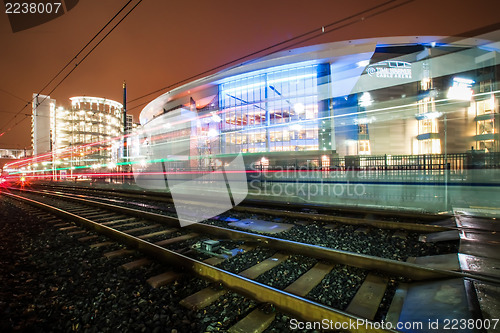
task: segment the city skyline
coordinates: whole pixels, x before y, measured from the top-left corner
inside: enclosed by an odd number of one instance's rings
[[[69,103],[69,97],[77,95],[95,96],[121,101],[122,81],[126,80],[128,87],[128,102],[146,94],[256,51],[345,18],[369,8],[384,4],[380,9],[380,14],[362,19],[362,15],[354,17],[347,26],[325,34],[293,47],[344,40],[394,35],[428,35],[455,36],[496,24],[495,9],[500,6],[496,1],[479,2],[473,9],[463,3],[444,1],[438,3],[427,1],[362,1],[353,6],[342,5],[339,9],[338,2],[315,2],[306,4],[300,1],[276,2],[253,2],[251,7],[231,2],[200,2],[194,7],[179,3],[141,3],[109,36],[50,96],[65,106]],[[20,32],[12,33],[5,13],[0,20],[0,34],[4,48],[0,70],[4,74],[0,89],[1,132],[0,147],[30,148],[30,127],[31,105],[23,109],[16,118],[8,123],[30,100],[31,94],[40,90],[125,3],[116,1],[110,2],[87,1],[80,3],[66,14],[45,24]],[[129,112],[137,118],[145,103],[168,91],[163,90],[128,104]],[[42,92],[44,94],[51,90],[59,79]],[[267,53],[255,54],[251,59]]]

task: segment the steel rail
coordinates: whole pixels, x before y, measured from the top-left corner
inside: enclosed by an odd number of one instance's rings
[[[304,212],[290,211],[286,205],[278,205],[282,207],[285,206],[285,209],[254,207],[255,202],[251,202],[249,207],[240,205],[233,207],[233,211],[256,213],[269,215],[295,218],[299,217],[304,219],[354,225],[369,225],[377,228],[394,230],[401,229],[422,233],[428,233],[451,230],[455,230],[458,228],[420,223],[399,222],[379,220],[369,220],[361,218],[349,217],[321,214],[312,214]],[[162,196],[143,194],[137,194],[125,193],[114,190],[110,192],[121,197],[141,199],[144,200],[155,200],[163,202],[173,203],[172,199],[166,196]],[[202,201],[191,201],[196,205],[202,205]],[[189,204],[190,200],[183,200],[182,203]],[[104,192],[101,188],[96,190]],[[416,218],[422,217],[419,214]],[[402,216],[409,217],[407,214]],[[441,218],[446,217],[439,215]],[[439,216],[433,216],[436,218]]]
[[[498,284],[500,280],[490,277],[462,272],[452,271],[426,267],[416,264],[339,250],[261,235],[199,223],[195,223],[185,227],[201,235],[209,235],[236,240],[242,240],[248,242],[252,242],[281,251],[303,255],[337,263],[369,270],[376,270],[399,276],[406,277],[416,281],[449,278],[468,278],[490,282]],[[178,218],[116,205],[52,193],[16,189],[16,191],[24,191],[42,195],[46,195],[83,204],[110,210],[135,217],[143,218],[162,223],[170,227],[179,227]]]
[[[276,207],[276,206],[288,208],[288,209],[292,207],[302,209],[315,209],[348,213],[361,213],[395,217],[416,218],[426,220],[436,220],[453,217],[453,215],[448,213],[440,213],[414,212],[391,209],[361,208],[354,208],[334,206],[329,206],[318,204],[307,204],[271,201],[265,201],[261,199],[254,199],[246,198],[242,203],[243,205]],[[41,184],[43,186],[83,189],[114,193],[124,197],[150,199],[153,198],[158,201],[173,202],[169,192],[160,192],[140,190],[122,189],[110,189],[98,187],[76,187],[65,185]]]
[[[353,332],[374,333],[399,332],[391,329],[378,328],[374,325],[370,327],[370,322],[363,318],[338,310],[334,309],[304,298],[265,285],[252,280],[220,269],[148,242],[138,238],[53,206],[10,193],[2,192],[2,194],[50,212],[62,218],[69,219],[80,225],[109,237],[145,253],[166,264],[172,264],[186,271],[215,282],[220,283],[226,288],[259,302],[273,304],[281,311],[306,321],[317,322],[339,323],[346,331]],[[350,329],[355,323],[361,323],[354,331]]]

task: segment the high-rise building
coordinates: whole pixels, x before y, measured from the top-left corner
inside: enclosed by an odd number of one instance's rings
[[[63,168],[81,165],[99,165],[118,161],[121,137],[123,133],[123,108],[121,103],[104,98],[81,96],[70,98],[72,108],[56,107],[56,101],[47,96],[34,96],[33,109],[33,147],[35,156],[45,153],[51,152],[51,158],[39,158],[46,163],[52,163]]]
[[[134,116],[130,114],[127,114],[126,117],[126,123],[125,130],[125,134],[127,134],[131,133],[139,127],[140,125],[134,121]]]
[[[54,134],[53,130],[55,129],[53,122],[56,102],[56,100],[44,95],[33,94],[32,105],[32,138],[33,154],[37,155],[49,152],[51,151],[54,138]]]

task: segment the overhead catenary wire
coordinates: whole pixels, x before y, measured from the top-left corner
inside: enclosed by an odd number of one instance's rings
[[[149,96],[179,85],[183,83],[199,77],[203,75],[211,73],[217,70],[236,63],[240,66],[244,65],[246,63],[239,63],[239,62],[261,53],[273,50],[250,61],[255,61],[276,52],[287,49],[291,47],[340,29],[371,17],[378,15],[407,4],[416,0],[407,0],[401,3],[397,4],[398,0],[389,0],[382,3],[364,10],[355,13],[339,20],[330,23],[293,37],[258,50],[237,58],[225,63],[183,79],[151,92],[128,101],[129,104]],[[393,3],[397,3],[389,8],[384,9],[374,14],[369,13],[391,4]],[[149,101],[128,108],[128,111],[132,110],[149,103]],[[344,22],[347,23],[339,27],[334,28],[327,31],[327,29]],[[348,21],[360,16],[361,16],[358,20],[347,22]],[[286,44],[287,45],[280,49],[275,48]],[[314,34],[314,36],[301,40],[303,38]],[[298,41],[296,43],[288,45],[289,43],[294,41]]]
[[[5,129],[15,118],[20,115],[23,110],[35,100],[43,91],[45,89],[59,76],[67,69],[70,64],[74,61],[82,54],[84,50],[88,48],[97,37],[118,17],[133,0],[129,0],[97,33],[92,37],[90,41],[85,44],[76,55],[71,58],[68,62],[36,95],[33,99],[25,104],[0,130],[1,131]],[[143,0],[139,0],[111,29],[80,61],[76,63],[69,73],[61,80],[59,82],[50,92],[46,94],[48,96],[75,70],[77,66],[81,64],[104,40]],[[12,126],[5,131],[0,134],[0,137],[12,129],[18,124],[24,120],[24,119]],[[44,99],[38,104],[40,104],[48,97],[44,97]]]
[[[154,94],[179,85],[187,81],[194,79],[203,75],[211,73],[217,70],[235,63],[239,66],[245,65],[241,61],[266,51],[271,51],[256,58],[251,59],[248,61],[254,61],[262,58],[279,51],[288,49],[293,46],[297,45],[348,26],[359,22],[371,17],[381,14],[416,0],[407,0],[398,4],[398,0],[389,0],[382,3],[364,10],[360,11],[341,19],[322,26],[283,41],[250,53],[246,55],[191,76],[149,93],[133,99],[128,102],[131,103]],[[142,1],[143,0],[139,0],[134,6],[84,57],[80,62],[76,63],[72,70],[46,95],[50,95],[95,49]],[[397,3],[389,8],[382,9],[375,13],[369,14],[373,11],[384,7],[393,3]],[[149,103],[149,101],[128,108],[129,111]],[[27,118],[23,118],[6,131],[9,131]],[[347,22],[341,26],[328,30],[326,29],[344,22]],[[118,12],[120,12],[133,0],[131,0]],[[301,40],[299,40],[310,35],[314,36]],[[356,20],[348,22],[356,17],[360,17]],[[286,45],[279,49],[275,49],[281,45]],[[292,40],[297,42],[288,45]],[[22,108],[19,113],[29,104],[29,103]],[[119,14],[117,13],[110,22]],[[106,28],[104,26],[99,33]],[[6,133],[2,132],[0,136]]]

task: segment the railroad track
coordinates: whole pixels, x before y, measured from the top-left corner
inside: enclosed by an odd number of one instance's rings
[[[340,323],[341,328],[351,327],[353,322],[364,323],[364,327],[356,327],[356,331],[393,331],[387,327],[374,326],[372,320],[387,319],[395,328],[401,312],[401,295],[410,282],[432,283],[438,279],[458,280],[480,280],[495,284],[498,280],[489,277],[425,267],[420,265],[333,249],[206,224],[194,224],[187,228],[179,229],[177,220],[173,217],[79,197],[45,192],[23,191],[22,196],[4,193],[10,197],[50,211],[58,216],[72,220],[83,227],[105,235],[165,263],[178,266],[183,270],[214,282],[263,304],[270,304],[283,312],[306,322],[325,322]],[[206,239],[225,241],[232,250],[242,250],[240,254],[226,258],[193,251],[192,245]],[[204,306],[207,302],[216,300],[225,291],[208,289],[184,302],[186,306],[195,309]],[[246,327],[269,322],[274,318],[273,312],[258,310],[239,324]],[[238,325],[233,330],[238,331]]]
[[[234,209],[241,211],[270,208],[269,212],[274,212],[281,215],[285,212],[297,213],[300,209],[306,214],[313,212],[317,215],[327,215],[334,219],[348,223],[355,223],[360,220],[366,220],[367,215],[372,219],[376,219],[380,222],[384,221],[389,222],[394,221],[398,223],[403,223],[407,220],[414,224],[423,224],[441,221],[453,216],[445,212],[438,214],[429,213],[417,210],[415,211],[404,211],[391,209],[369,208],[358,207],[358,208],[348,207],[350,208],[328,205],[321,205],[301,204],[295,203],[291,204],[286,202],[257,200],[253,199],[246,199]],[[65,193],[70,192],[87,193],[91,195],[95,195],[100,192],[103,195],[110,195],[114,197],[121,197],[142,200],[151,200],[159,202],[174,203],[169,192],[154,192],[137,189],[119,189],[107,187],[66,185],[40,182],[32,183],[33,188],[42,189],[63,190]],[[191,194],[192,198],[196,194]]]
[[[214,218],[207,220],[203,223],[221,227],[260,233],[259,226],[269,224],[265,221],[278,221],[273,227],[284,228],[285,232],[278,233],[275,237],[294,241],[299,238],[301,242],[347,251],[405,261],[410,257],[415,257],[449,253],[456,253],[458,248],[458,231],[453,226],[453,219],[437,215],[433,217],[435,224],[408,222],[397,220],[383,220],[370,214],[362,217],[356,217],[323,213],[311,212],[309,208],[305,211],[295,211],[284,209],[280,206],[276,208],[263,208],[247,205],[236,207],[232,210]],[[176,213],[171,199],[153,194],[151,197],[140,194],[116,192],[108,193],[86,189],[64,188],[65,195],[72,193],[79,197],[151,211],[175,217]],[[438,233],[446,231],[452,234],[450,242],[429,242],[423,243],[419,241],[426,234]],[[185,203],[197,206],[204,205],[201,201]],[[54,193],[53,189],[46,193]],[[425,218],[431,218],[426,213]],[[251,226],[256,226],[252,231]]]

